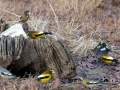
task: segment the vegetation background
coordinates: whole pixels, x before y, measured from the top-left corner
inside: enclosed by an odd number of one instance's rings
[[[104,36],[108,38],[111,42],[112,48],[116,49],[119,53],[119,47],[120,43],[119,36],[119,32],[120,26],[119,28],[120,20],[120,0],[0,0],[0,18],[1,18],[11,25],[17,23],[21,14],[22,13],[26,10],[30,10],[31,13],[29,22],[28,22],[30,27],[34,30],[46,31],[50,31],[54,33],[55,36],[63,40],[66,45],[70,48],[71,54],[76,65],[77,69],[78,75],[83,71],[88,70],[91,74],[95,74],[95,72],[102,70],[99,74],[105,70],[108,71],[108,70],[105,65],[102,69],[98,68],[91,68],[93,64],[85,62],[84,64],[82,61],[83,57],[88,57],[89,53],[89,50],[94,48],[98,43],[97,41],[99,37],[103,37]],[[48,83],[46,87],[38,82],[36,82],[34,78],[30,77],[30,78],[18,80],[11,80],[1,79],[0,86],[0,90],[47,90],[51,88],[54,88],[50,85]],[[114,76],[112,70],[111,71],[112,74],[109,74],[109,80],[114,81],[115,85],[111,84],[102,90],[118,90],[120,89],[119,82],[120,78],[119,67],[114,67],[116,71]],[[82,83],[78,81],[78,82],[67,84],[62,84],[61,86],[61,90],[86,90],[82,84]],[[119,55],[112,55],[116,58],[119,59]],[[93,57],[90,56],[88,59],[93,60]],[[85,70],[81,67],[87,68]],[[109,73],[105,73],[106,76]],[[50,89],[53,90],[55,89]]]

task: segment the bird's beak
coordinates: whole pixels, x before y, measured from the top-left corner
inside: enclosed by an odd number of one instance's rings
[[[101,38],[98,39],[101,40]]]
[[[52,69],[52,73],[55,73],[54,69],[53,71]]]
[[[30,15],[30,11],[28,14]]]
[[[55,73],[55,71],[51,72],[54,73]]]
[[[80,80],[82,80],[82,77],[80,77]]]

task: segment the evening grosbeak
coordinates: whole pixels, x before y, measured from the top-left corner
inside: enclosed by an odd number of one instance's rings
[[[43,38],[47,35],[49,34],[52,35],[52,33],[50,32],[46,32],[34,31],[28,31],[26,34],[26,36],[31,38],[34,39]]]
[[[37,77],[37,80],[41,82],[41,83],[45,83],[49,82],[52,78],[52,74],[54,74],[56,72],[52,69],[50,69],[46,71]]]
[[[23,23],[27,21],[28,21],[30,13],[30,12],[31,11],[27,10],[21,15],[20,20],[19,22],[23,22]]]

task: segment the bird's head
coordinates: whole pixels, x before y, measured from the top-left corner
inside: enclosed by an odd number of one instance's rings
[[[106,39],[108,38],[103,37],[98,39],[101,41],[99,42],[104,43],[106,43],[111,42]]]
[[[30,15],[30,11],[28,10],[27,10],[23,13],[26,15]]]
[[[113,60],[114,58],[108,55],[103,55],[102,58],[109,59],[109,60]]]
[[[52,69],[51,69],[48,71],[52,74],[56,72]]]

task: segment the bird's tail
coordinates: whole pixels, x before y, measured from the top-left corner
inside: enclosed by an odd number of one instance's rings
[[[120,62],[117,62],[117,64],[120,64]]]
[[[44,32],[45,35],[49,34],[52,35],[52,33],[50,32]]]
[[[119,55],[119,53],[114,50],[112,50],[112,52]]]
[[[97,84],[100,86],[106,84],[108,82],[102,82],[102,81]]]

